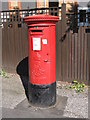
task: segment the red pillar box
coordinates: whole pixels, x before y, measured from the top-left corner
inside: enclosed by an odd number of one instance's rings
[[[59,19],[57,16],[45,15],[37,15],[33,16],[25,17],[24,20],[27,24],[28,25],[28,29],[29,47],[29,90],[29,102],[33,104],[34,105],[44,107],[54,105],[56,101],[56,88],[55,71],[55,24],[58,20]]]

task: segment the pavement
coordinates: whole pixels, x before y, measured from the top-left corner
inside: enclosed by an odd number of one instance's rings
[[[73,118],[88,118],[88,90],[86,87],[85,92],[78,94],[73,90],[65,89],[65,87],[61,87],[66,84],[64,83],[58,82],[57,85],[57,101],[55,105],[49,108],[43,108],[35,107],[29,104],[27,99],[25,93],[20,77],[16,74],[8,74],[8,78],[2,78],[2,107],[0,103],[0,108],[2,108],[2,118],[66,118],[64,117]]]

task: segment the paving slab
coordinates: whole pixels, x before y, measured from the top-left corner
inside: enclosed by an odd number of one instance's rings
[[[57,94],[57,101],[55,105],[51,107],[43,108],[35,107],[30,104],[27,99],[24,100],[16,106],[13,110],[11,109],[9,109],[3,108],[3,118],[62,118],[63,116],[64,110],[66,106],[67,102],[67,97],[58,96]]]
[[[1,110],[2,104],[2,77],[0,75],[0,120],[2,117],[2,108]]]
[[[9,78],[6,78],[2,77],[2,106],[5,108],[15,109],[13,108],[23,100],[26,98],[24,91],[24,89],[19,76],[15,74],[16,75],[12,75],[12,74],[7,77]]]

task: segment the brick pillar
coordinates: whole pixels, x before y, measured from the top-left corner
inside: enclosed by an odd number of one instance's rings
[[[37,0],[37,8],[43,8],[45,4],[44,1],[45,0],[40,1],[42,0]]]

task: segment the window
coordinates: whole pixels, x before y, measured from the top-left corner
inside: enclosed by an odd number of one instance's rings
[[[49,2],[49,7],[58,7],[59,6],[59,2],[57,0],[54,2]]]
[[[90,26],[90,9],[87,7],[86,7],[79,9],[78,19],[79,17],[78,22],[78,27],[79,25],[82,26]]]
[[[80,22],[86,22],[86,10],[81,10],[79,11],[80,17]]]
[[[90,23],[90,7],[88,10],[88,23]]]
[[[53,1],[55,2],[50,2],[49,0],[49,7],[53,7],[50,9],[50,14],[53,15],[57,16],[58,15],[58,11],[57,7],[59,7],[59,3],[58,0]]]

